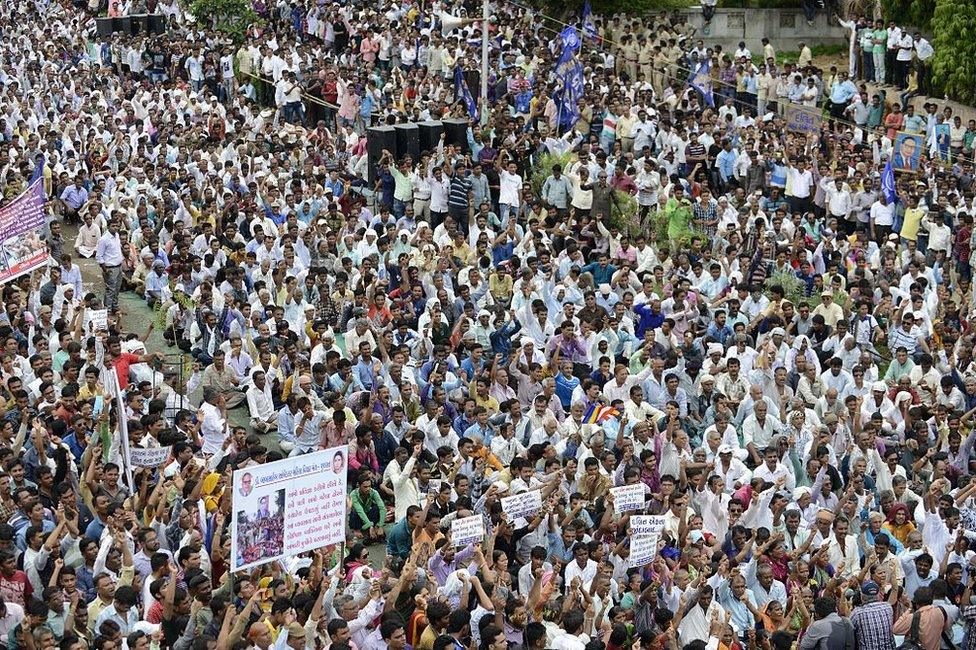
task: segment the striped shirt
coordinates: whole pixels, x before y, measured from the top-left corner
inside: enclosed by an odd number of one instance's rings
[[[893,613],[892,606],[886,601],[876,601],[871,603],[861,605],[855,608],[850,617],[850,621],[854,628],[858,647],[862,650],[891,650],[894,646],[894,639],[891,631],[893,624]]]

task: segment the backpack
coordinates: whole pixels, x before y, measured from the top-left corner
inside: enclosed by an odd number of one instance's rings
[[[905,637],[901,645],[898,646],[896,650],[926,650],[919,639],[920,616],[920,612],[916,612],[913,614],[911,626],[909,632]]]

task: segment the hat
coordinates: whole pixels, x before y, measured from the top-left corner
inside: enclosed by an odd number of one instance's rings
[[[605,283],[603,283],[599,285],[599,290],[604,296],[608,296],[611,292],[611,288],[609,284]]]
[[[794,500],[798,501],[802,498],[811,495],[811,488],[802,486],[794,489],[792,495]]]
[[[727,444],[721,444],[718,449],[718,455],[726,454],[730,454],[734,452],[731,446]]]
[[[484,309],[481,309],[478,313],[478,318],[480,318],[484,316],[489,316],[490,318],[491,314],[488,310]]]
[[[724,348],[721,343],[710,343],[708,346],[708,355],[717,354],[724,354]]]
[[[771,332],[771,336],[780,336],[785,337],[786,333],[784,329],[780,327],[775,327],[777,328],[773,328]]]
[[[861,586],[861,593],[865,595],[871,596],[875,596],[880,592],[880,588],[878,584],[874,581],[870,581]]]
[[[296,622],[292,622],[287,626],[288,637],[293,638],[305,638],[306,634],[305,628],[300,624]]]
[[[828,289],[826,289],[820,293],[821,297],[826,296],[831,297],[833,296],[833,292]]]
[[[883,392],[887,391],[887,385],[882,381],[877,381],[872,384],[872,391]]]
[[[715,381],[715,377],[710,374],[703,374],[699,379],[700,383],[713,382]]]
[[[688,534],[691,543],[701,543],[704,539],[704,535],[701,530],[693,530]]]

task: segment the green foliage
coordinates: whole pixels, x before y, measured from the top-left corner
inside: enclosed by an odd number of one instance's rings
[[[254,10],[249,0],[193,0],[190,5],[190,12],[200,24],[214,28],[231,36],[237,44],[243,41],[247,30],[253,25],[260,20],[258,15]]]
[[[704,238],[704,233],[692,225],[693,215],[690,204],[681,204],[672,208],[651,212],[649,217],[650,221],[648,225],[652,235],[659,247],[668,244],[671,251],[676,252],[688,247],[693,238]]]
[[[608,225],[616,227],[623,232],[634,234],[641,229],[637,216],[639,207],[635,197],[625,192],[614,190],[614,196],[616,201],[611,203],[611,212],[608,219]]]
[[[840,55],[847,55],[848,51],[848,45],[844,44],[831,44],[827,45],[815,45],[811,47],[811,53],[814,58],[823,57],[832,57]],[[799,57],[799,50],[795,51],[777,52],[776,58],[778,64],[791,63],[795,63]],[[757,65],[765,62],[761,60],[761,55],[757,55],[752,58]]]
[[[938,0],[882,0],[882,12],[886,19],[894,20],[900,25],[908,24],[921,29],[929,29]]]
[[[804,294],[805,290],[805,283],[796,276],[792,271],[780,270],[775,270],[765,281],[764,286],[767,292],[774,286],[780,286],[784,292],[785,298],[795,305],[797,305],[806,298]]]
[[[934,14],[931,21],[931,27],[934,34],[933,45],[935,53],[932,59],[932,84],[953,99],[970,104],[976,97],[976,25],[976,5],[970,0],[936,0]]]
[[[546,153],[541,155],[531,177],[531,185],[534,197],[541,196],[543,184],[547,178],[551,175],[552,167],[558,163],[564,171],[577,159],[575,154],[571,152],[558,155]]]

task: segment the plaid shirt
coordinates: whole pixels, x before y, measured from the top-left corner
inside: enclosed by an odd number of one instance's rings
[[[976,650],[976,606],[970,605],[961,608],[960,613],[960,617],[966,624],[966,632],[964,636],[964,643],[960,646],[960,650]]]
[[[850,620],[854,628],[859,650],[892,650],[894,643],[892,632],[893,620],[893,612],[892,607],[888,602],[877,601],[872,603],[861,605],[854,609],[850,617]]]

